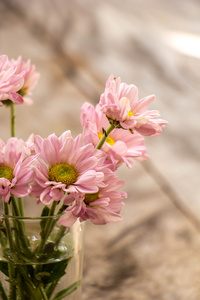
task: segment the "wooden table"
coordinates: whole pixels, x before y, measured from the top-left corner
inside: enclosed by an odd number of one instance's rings
[[[138,86],[140,99],[149,94],[156,94],[156,102],[150,107],[160,110],[163,118],[168,120],[169,124],[161,136],[147,139],[148,152],[151,158],[148,162],[137,163],[137,167],[130,170],[123,166],[118,172],[119,177],[126,180],[125,189],[129,195],[123,213],[124,219],[122,223],[103,226],[95,226],[90,223],[87,224],[85,248],[83,299],[130,300],[200,300],[200,173],[200,95],[199,91],[200,81],[200,39],[199,35],[200,21],[199,15],[200,3],[196,1],[126,0],[43,1],[5,0],[0,2],[0,52],[15,58],[21,54],[25,60],[30,57],[41,74],[41,79],[33,94],[34,105],[30,107],[24,106],[17,107],[17,136],[26,139],[33,132],[45,137],[54,131],[57,135],[70,128],[75,137],[81,130],[79,118],[81,105],[86,101],[96,104],[104,88],[105,82],[110,73],[121,77],[123,82],[132,83]],[[9,136],[9,112],[0,107],[0,137],[6,140]]]

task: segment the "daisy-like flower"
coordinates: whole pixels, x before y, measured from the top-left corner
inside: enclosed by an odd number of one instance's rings
[[[119,167],[123,162],[130,168],[132,163],[134,162],[133,159],[140,160],[145,160],[149,158],[149,157],[146,153],[145,141],[143,136],[136,132],[132,136],[129,132],[122,129],[114,129],[109,135],[106,140],[106,141],[100,149],[107,154],[111,161],[115,169]],[[99,105],[96,106],[96,110],[90,103],[84,103],[81,110],[81,123],[83,128],[83,132],[85,143],[93,143],[96,147],[103,133],[103,128],[105,129],[110,125],[104,113],[100,109]]]
[[[68,195],[64,201],[64,204],[69,205],[64,214],[59,218],[59,223],[67,227],[72,226],[78,218],[81,222],[89,219],[93,223],[97,225],[103,225],[103,224],[120,222],[123,219],[120,213],[124,205],[124,203],[120,200],[127,197],[126,193],[119,190],[124,185],[124,181],[119,181],[116,175],[110,170],[104,167],[103,166],[102,170],[104,174],[103,182],[105,183],[105,186],[99,186],[97,193],[89,193],[76,195],[72,194]],[[70,204],[73,202],[72,206]]]
[[[32,156],[28,154],[28,147],[26,143],[16,138],[10,138],[6,144],[0,139],[0,199],[4,199],[5,203],[9,201],[11,195],[18,197],[23,197],[27,195],[30,191],[30,183],[32,182],[34,173],[32,167],[32,166],[36,159],[37,155]]]
[[[115,79],[112,74],[108,79],[106,83],[105,91],[100,98],[100,103],[101,109],[105,114],[110,122],[116,127],[130,130],[132,134],[135,130],[141,134],[147,136],[155,136],[161,134],[163,126],[167,124],[166,120],[159,119],[159,111],[155,110],[147,110],[148,106],[154,101],[155,97],[153,95],[145,97],[144,99],[138,101],[138,88],[134,85],[127,85],[126,83],[122,83],[120,78]]]
[[[32,95],[32,91],[33,89],[36,85],[38,81],[40,75],[39,74],[35,69],[35,65],[31,65],[31,63],[30,59],[26,62],[22,61],[22,57],[20,55],[17,59],[17,60],[12,59],[10,63],[16,66],[16,69],[15,74],[19,74],[23,73],[23,76],[24,82],[22,86],[19,90],[18,93],[22,96],[25,103],[28,104],[32,104],[32,99],[29,97]]]
[[[24,101],[22,97],[18,92],[22,87],[24,83],[24,75],[25,73],[22,69],[21,71],[16,73],[17,67],[17,65],[9,61],[7,56],[5,55],[1,55],[0,58],[0,105],[3,105],[3,101],[8,100],[12,101],[15,104],[22,104]]]
[[[90,144],[83,146],[83,139],[81,135],[78,135],[74,140],[72,137],[70,131],[66,131],[58,138],[55,134],[51,134],[48,138],[43,139],[39,136],[35,136],[36,153],[40,153],[38,164],[34,167],[35,171],[35,176],[31,194],[37,198],[38,202],[42,202],[45,204],[49,204],[55,201],[60,201],[66,193],[73,193],[77,194],[82,193],[94,193],[98,192],[98,186],[105,185],[102,181],[104,174],[100,171],[96,171],[96,168],[101,165],[105,159],[105,155],[102,151],[96,150],[92,144]]]

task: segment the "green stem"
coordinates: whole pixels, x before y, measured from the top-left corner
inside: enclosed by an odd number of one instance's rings
[[[97,149],[101,149],[101,148],[105,142],[106,140],[106,139],[111,132],[115,127],[113,124],[110,124],[106,130],[107,131],[104,131],[102,136],[96,148]]]
[[[46,290],[46,292],[48,299],[50,299],[58,283],[60,278],[59,278],[55,280],[49,284]]]
[[[1,230],[0,228],[0,242],[2,249],[5,249],[7,242],[7,240],[5,234],[1,231],[5,229],[4,228],[3,226]]]
[[[13,220],[17,229],[16,233],[18,233],[17,239],[21,244],[23,247],[24,252],[28,255],[26,256],[31,256],[32,254],[29,247],[30,247],[30,245],[29,241],[25,232],[25,228],[24,225],[23,220],[17,219],[14,218]],[[14,196],[11,196],[11,200],[13,212],[13,215],[18,217],[20,216],[20,212],[16,202],[16,200]]]
[[[8,263],[9,275],[10,284],[9,287],[9,300],[16,300],[16,284],[15,286],[14,281],[16,278],[15,268],[13,263],[11,262],[12,263]]]
[[[11,257],[15,251],[15,247],[14,242],[12,238],[12,234],[10,225],[9,221],[7,217],[9,214],[9,208],[8,203],[4,201],[4,208],[5,220],[6,232],[10,247],[11,253]],[[16,293],[16,289],[13,283],[12,284],[12,280],[14,280],[15,276],[15,269],[13,263],[11,262],[12,263],[8,263],[9,274],[9,278],[11,281],[9,286],[10,292],[9,299],[11,300],[15,300]]]
[[[11,200],[13,211],[13,215],[16,216],[20,216],[20,214],[16,201],[14,196],[12,194],[11,196]]]
[[[10,104],[11,112],[11,136],[14,137],[15,137],[15,117],[16,119],[15,110],[15,105],[12,101]]]
[[[20,216],[22,216],[23,218],[24,214],[23,201],[23,199],[22,198],[18,198],[18,204]]]
[[[58,233],[57,234],[54,242],[57,247],[60,242],[66,230],[66,227],[62,225],[61,226],[59,229]]]
[[[24,279],[26,283],[27,284],[33,289],[35,290],[36,288],[28,271],[27,266],[26,266],[22,264],[20,265],[19,263],[17,266],[17,271],[19,271],[22,277],[22,279]]]
[[[42,299],[44,300],[48,300],[50,298],[47,298],[46,292],[45,292],[43,287],[40,287],[40,291],[43,297]]]
[[[4,201],[4,210],[5,218],[6,232],[7,236],[10,246],[11,251],[14,251],[15,245],[14,247],[14,242],[13,242],[11,229],[9,221],[7,217],[9,214],[9,208],[8,203]]]
[[[57,215],[62,214],[64,210],[68,207],[68,205],[62,204],[62,205],[59,210],[58,209]]]
[[[42,252],[43,254],[43,250],[47,239],[49,235],[52,230],[55,220],[52,218],[50,218],[46,217],[48,218],[46,223],[45,226],[42,236],[41,242],[38,248],[37,253],[41,254]],[[48,215],[49,217],[54,215],[55,209],[57,205],[57,203],[55,200],[52,204]]]
[[[17,294],[18,298],[16,299],[22,300],[24,299],[24,295],[23,291],[24,291],[23,279],[20,273],[18,271],[17,273]]]
[[[64,234],[67,228],[65,226],[61,225],[61,227],[60,227],[55,239],[54,243],[56,244],[54,245],[58,245]],[[60,208],[57,213],[57,217],[60,213],[61,215],[63,212],[68,206],[63,204]]]

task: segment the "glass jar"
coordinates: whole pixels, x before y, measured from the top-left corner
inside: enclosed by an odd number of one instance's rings
[[[67,228],[59,224],[59,216],[27,217],[14,217],[1,214],[0,217],[0,299],[5,300],[14,300],[18,299],[25,300],[59,300],[63,299],[72,300],[81,300],[81,287],[83,255],[84,223],[77,222],[69,228]]]

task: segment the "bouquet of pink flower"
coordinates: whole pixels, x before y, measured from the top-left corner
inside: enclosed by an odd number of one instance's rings
[[[66,228],[70,227],[78,220],[82,222],[88,219],[95,224],[102,224],[118,222],[122,220],[120,213],[124,205],[121,199],[126,198],[126,193],[120,190],[125,182],[119,181],[115,171],[124,163],[130,168],[134,160],[145,160],[149,158],[146,150],[144,136],[155,136],[161,134],[163,128],[168,122],[159,118],[159,111],[147,109],[154,99],[153,95],[138,101],[138,88],[134,85],[129,85],[121,82],[120,78],[115,79],[112,75],[107,79],[105,91],[101,94],[99,104],[95,107],[88,103],[84,103],[81,109],[81,123],[84,131],[75,138],[73,138],[70,131],[66,131],[58,138],[54,133],[44,139],[38,135],[31,135],[26,142],[15,137],[15,105],[32,102],[30,98],[32,89],[37,83],[39,75],[29,61],[23,62],[21,56],[16,60],[10,60],[3,54],[0,58],[0,102],[1,108],[10,107],[11,111],[11,136],[6,143],[0,139],[0,198],[3,202],[4,212],[2,213],[5,223],[0,226],[0,243],[2,247],[2,256],[8,260],[6,264],[0,260],[0,271],[7,275],[11,286],[8,297],[2,283],[0,281],[0,291],[1,299],[50,299],[53,294],[52,282],[48,279],[47,286],[43,277],[50,277],[49,273],[37,267],[28,268],[18,267],[17,271],[20,275],[20,280],[14,280],[14,271],[9,265],[9,261],[13,261],[14,254],[19,253],[18,248],[23,249],[23,257],[19,254],[17,258],[21,263],[25,260],[25,256],[42,260],[45,254],[49,259],[49,249],[48,238],[54,228],[54,222],[44,221],[41,226],[41,242],[33,252],[31,251],[24,224],[16,220],[12,226],[5,216],[24,217],[23,199],[28,195],[35,198],[37,204],[43,203],[41,216],[58,216],[58,221],[61,226],[62,233],[59,237],[60,241]],[[12,238],[13,225],[17,231],[23,239],[23,243],[16,237]],[[23,292],[17,287],[28,278],[31,283],[26,285]],[[63,295],[66,296],[73,291],[72,287],[64,291]],[[58,293],[53,299],[64,299]]]

